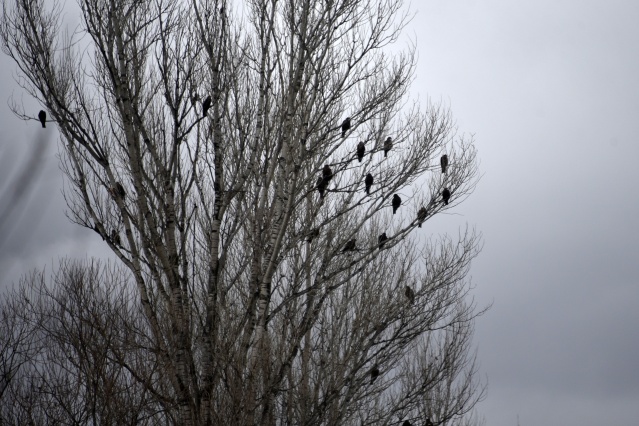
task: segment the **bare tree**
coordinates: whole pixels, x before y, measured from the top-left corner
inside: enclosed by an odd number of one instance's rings
[[[58,125],[63,147],[62,166],[69,183],[65,195],[71,220],[98,233],[129,272],[128,293],[137,297],[111,310],[68,311],[72,318],[99,315],[84,322],[94,354],[66,353],[64,363],[86,362],[90,367],[59,365],[57,381],[87,381],[85,392],[66,405],[40,404],[44,417],[94,423],[161,422],[184,425],[217,424],[399,424],[408,419],[416,425],[428,417],[434,424],[461,425],[474,422],[471,411],[483,394],[470,348],[473,320],[479,313],[468,296],[467,268],[479,249],[475,232],[465,232],[455,241],[447,237],[425,240],[413,233],[433,216],[454,207],[473,190],[478,175],[473,141],[457,135],[449,112],[437,105],[406,104],[415,63],[415,48],[393,56],[384,48],[396,41],[407,20],[399,2],[370,0],[303,1],[250,0],[234,9],[235,3],[209,0],[79,0],[83,27],[68,38],[61,31],[61,7],[42,0],[4,0],[0,30],[3,48],[21,69],[20,85],[43,104],[49,123]],[[86,290],[85,280],[69,275],[56,283],[66,289],[65,298]],[[57,342],[45,351],[64,350],[62,333],[43,326],[39,329]],[[68,306],[51,291],[40,298],[56,306]],[[38,116],[15,107],[16,114],[39,125]],[[136,329],[137,342],[134,346],[123,333]],[[77,404],[92,404],[103,409],[77,410]],[[447,154],[447,174],[441,173],[440,158]],[[108,288],[110,278],[102,278],[94,288]],[[129,404],[139,407],[126,412],[111,409]],[[45,394],[57,398],[62,385]]]

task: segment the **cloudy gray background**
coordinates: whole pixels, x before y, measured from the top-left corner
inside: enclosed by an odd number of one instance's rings
[[[564,426],[639,425],[639,204],[637,186],[639,175],[639,4],[635,1],[595,0],[428,0],[411,5],[418,13],[405,33],[417,42],[420,59],[413,93],[450,105],[461,132],[475,135],[483,176],[474,194],[452,214],[430,221],[432,232],[451,232],[468,222],[484,234],[485,247],[471,269],[478,305],[494,303],[493,308],[478,321],[476,337],[482,374],[489,380],[488,398],[477,407],[489,426],[559,425]],[[57,165],[57,135],[43,141],[36,138],[43,133],[36,122],[24,123],[12,116],[5,102],[13,94],[20,100],[20,90],[12,79],[13,64],[5,56],[0,57],[0,191],[4,191],[16,166],[28,160],[33,146],[47,143],[39,179],[16,210],[22,215],[0,234],[0,286],[6,286],[30,269],[55,266],[59,257],[105,256],[101,241],[89,232],[70,224],[64,216],[65,205],[60,192],[63,180]],[[24,97],[25,104],[37,111],[38,105]]]

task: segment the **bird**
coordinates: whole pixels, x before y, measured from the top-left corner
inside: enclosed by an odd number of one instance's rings
[[[351,239],[353,240],[348,241],[344,247],[342,251],[342,252],[355,251],[356,249],[356,239]]]
[[[444,188],[443,192],[442,190],[442,195],[443,201],[445,205],[448,205],[449,200],[451,196],[451,193],[448,188]]]
[[[394,215],[400,206],[402,201],[401,198],[398,194],[394,194],[392,201],[393,213]]]
[[[405,420],[402,424],[402,426],[412,426],[412,424],[409,420]]]
[[[42,128],[46,128],[46,113],[44,110],[40,110],[38,116],[39,119],[42,125]]]
[[[326,185],[332,179],[333,175],[332,169],[331,169],[329,165],[325,165],[323,168],[322,172],[323,178],[326,182]]]
[[[344,138],[346,133],[351,127],[351,119],[352,118],[348,117],[341,123],[342,138]]]
[[[392,144],[392,139],[390,136],[385,140],[384,145],[384,156],[386,159],[388,152],[392,149],[393,143]]]
[[[418,211],[417,215],[418,223],[418,227],[421,228],[422,224],[426,218],[428,213],[426,208],[425,207],[421,207]]]
[[[376,363],[372,368],[370,372],[371,380],[370,379],[370,384],[374,384],[372,383],[376,380],[380,373],[380,371]]]
[[[121,245],[121,240],[119,235],[115,229],[111,231],[111,241],[116,245]]]
[[[318,191],[320,194],[320,198],[323,199],[325,195],[325,191],[327,186],[327,183],[322,176],[319,176],[318,178],[316,188],[317,186]]]
[[[307,236],[306,242],[311,243],[314,238],[318,237],[320,232],[319,228],[312,229]]]
[[[357,157],[360,163],[362,162],[365,152],[365,146],[364,142],[359,142],[357,146]]]
[[[388,239],[388,238],[385,232],[378,236],[378,248],[381,250],[385,244]]]
[[[445,175],[448,164],[448,157],[445,153],[441,158],[440,161],[442,172],[443,173],[444,173]]]
[[[203,117],[207,117],[207,113],[211,106],[211,96],[209,95],[203,102],[202,106],[203,110]]]
[[[126,195],[126,193],[123,187],[120,182],[116,182],[116,193],[121,199],[125,199]]]
[[[368,173],[366,176],[365,180],[366,194],[369,195],[370,193],[370,189],[374,181],[372,174]]]
[[[413,304],[415,299],[415,295],[414,292],[411,287],[407,286],[405,288],[405,295],[411,304]]]

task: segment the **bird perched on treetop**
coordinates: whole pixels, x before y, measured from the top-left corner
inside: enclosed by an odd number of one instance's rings
[[[351,119],[352,118],[348,117],[341,123],[342,138],[344,138],[346,133],[351,127]]]
[[[444,188],[444,189],[442,192],[443,202],[444,200],[445,205],[448,205],[449,200],[451,196],[451,193],[448,188]]]
[[[418,211],[417,215],[418,223],[418,227],[421,228],[422,224],[426,218],[428,213],[426,208],[425,207],[421,207]]]
[[[393,146],[392,139],[390,136],[385,140],[384,145],[384,157],[386,158],[388,153],[392,148]]]
[[[332,179],[333,175],[332,169],[331,169],[329,165],[325,165],[323,168],[322,172],[323,178],[326,182],[328,185],[328,182]]]
[[[399,195],[395,194],[394,195],[392,200],[393,214],[395,214],[397,210],[400,206],[402,201]]]
[[[372,368],[370,372],[371,378],[370,384],[374,384],[372,383],[376,380],[380,373],[380,371],[376,363]]]
[[[364,142],[359,142],[357,146],[357,157],[360,163],[362,162],[365,152],[365,146]]]
[[[440,162],[442,173],[444,173],[445,175],[448,164],[448,156],[445,154],[441,157]]]
[[[348,241],[344,247],[342,251],[342,252],[355,251],[356,249],[356,239],[351,239],[353,240]]]
[[[46,113],[44,110],[40,110],[38,116],[39,119],[42,125],[42,128],[46,128]]]
[[[409,420],[405,420],[402,424],[402,426],[412,426],[412,424]]]
[[[203,117],[206,117],[209,109],[210,109],[211,105],[211,96],[209,95],[203,102],[202,106],[203,110]]]
[[[385,232],[378,236],[378,248],[381,250],[385,244],[388,239],[388,238]]]
[[[405,295],[411,304],[413,304],[415,299],[415,295],[414,292],[411,287],[407,286],[405,288]]]
[[[374,181],[372,174],[368,173],[366,176],[365,180],[366,192],[368,196],[370,193],[370,189]]]

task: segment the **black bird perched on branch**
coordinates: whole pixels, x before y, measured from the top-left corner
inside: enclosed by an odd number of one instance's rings
[[[402,201],[399,195],[395,194],[394,195],[392,200],[393,214],[395,214],[397,210],[400,206]]]
[[[332,179],[333,175],[332,169],[331,169],[329,165],[325,165],[323,168],[322,172],[323,178],[326,182],[326,185]]]
[[[40,110],[38,116],[39,119],[42,125],[42,128],[46,128],[46,113],[44,110]]]
[[[402,424],[402,426],[412,426],[412,424],[409,420],[405,420]]]
[[[444,189],[442,192],[442,197],[445,205],[448,205],[449,200],[451,196],[451,193],[448,188],[444,188]]]
[[[411,287],[407,286],[405,288],[405,295],[411,304],[413,304],[415,300],[415,296],[414,292]]]
[[[366,175],[365,182],[366,192],[368,196],[370,193],[370,189],[374,181],[373,175],[369,173]]]
[[[357,157],[360,163],[362,162],[365,152],[365,146],[364,142],[359,142],[357,146]]]
[[[421,207],[418,211],[417,215],[418,223],[418,227],[421,228],[422,224],[426,218],[428,213],[426,208],[425,207]]]
[[[373,383],[377,378],[380,374],[380,371],[376,363],[372,368],[370,372],[371,380],[370,379],[370,384],[374,384]]]
[[[390,136],[385,140],[384,145],[384,157],[386,158],[389,151],[392,149],[393,145],[392,139]]]
[[[116,182],[115,192],[120,198],[124,200],[126,196],[126,193],[123,187],[120,182]]]
[[[319,228],[314,228],[316,229],[311,230],[307,236],[306,242],[311,243],[313,239],[319,236],[320,232]]]
[[[320,194],[320,198],[323,199],[325,195],[325,191],[328,183],[322,176],[319,176],[317,181],[317,185],[316,186]]]
[[[342,251],[342,252],[355,251],[356,249],[356,239],[351,239],[353,240],[348,241],[344,247]]]
[[[114,244],[120,246],[121,244],[121,240],[119,235],[116,230],[112,230],[111,233],[111,240],[113,243]]]
[[[209,95],[203,102],[202,106],[203,110],[203,117],[206,117],[209,109],[210,109],[211,105],[211,96]]]
[[[342,138],[344,138],[346,133],[351,127],[351,119],[352,118],[348,117],[341,123]]]
[[[378,236],[378,248],[381,250],[384,246],[388,238],[385,232]]]
[[[444,173],[445,175],[448,164],[448,156],[445,154],[441,157],[440,162],[442,173]]]

